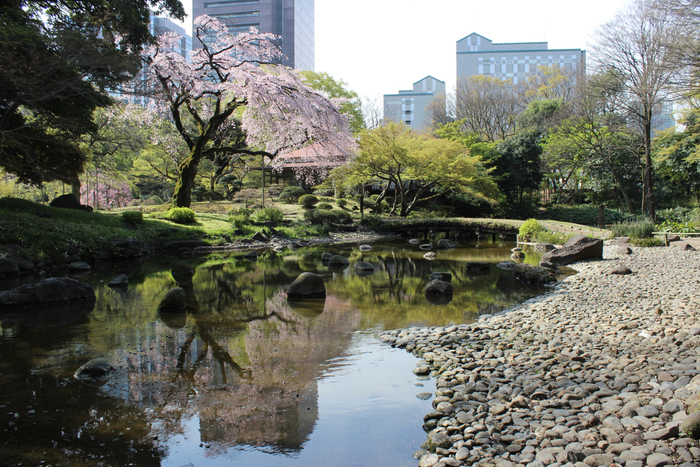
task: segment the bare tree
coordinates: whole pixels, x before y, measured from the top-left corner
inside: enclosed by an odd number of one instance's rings
[[[670,49],[675,55],[677,66],[686,70],[689,78],[684,84],[685,97],[693,107],[699,107],[698,96],[700,89],[700,0],[663,0],[653,3],[659,14],[670,16],[675,23],[683,28],[683,36],[676,42],[668,44]]]
[[[431,129],[436,129],[440,125],[446,124],[454,121],[454,109],[455,105],[454,94],[448,94],[447,96],[441,95],[434,97],[428,105],[425,111]]]
[[[456,88],[455,113],[456,120],[464,119],[463,131],[478,134],[484,141],[494,141],[502,139],[514,134],[517,118],[522,110],[517,96],[513,89],[512,82],[480,75],[476,75],[458,80]]]
[[[362,100],[362,113],[365,123],[366,129],[371,130],[382,125],[383,113],[383,103],[377,98],[372,98],[365,96]]]
[[[669,45],[683,40],[683,28],[668,15],[662,15],[654,8],[650,0],[634,0],[629,6],[619,12],[613,20],[600,27],[596,33],[596,42],[593,48],[595,60],[601,73],[610,73],[615,79],[615,85],[621,87],[624,98],[620,102],[629,119],[637,123],[642,132],[645,159],[644,186],[645,204],[651,219],[655,220],[655,199],[653,191],[652,164],[651,157],[652,117],[662,103],[672,98],[675,86],[680,80],[682,72],[677,65]]]

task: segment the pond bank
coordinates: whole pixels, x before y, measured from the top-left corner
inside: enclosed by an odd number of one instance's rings
[[[434,467],[466,465],[591,467],[614,464],[627,467],[658,467],[669,464],[695,465],[700,457],[696,442],[681,432],[690,430],[695,415],[688,416],[700,399],[700,324],[697,313],[700,305],[697,274],[700,269],[700,253],[673,248],[636,248],[630,256],[618,256],[616,246],[605,247],[603,261],[574,264],[579,274],[565,278],[551,293],[528,301],[502,314],[481,318],[477,323],[454,326],[397,330],[384,333],[381,339],[421,357],[414,373],[433,375],[437,380],[432,412],[424,416],[424,428],[429,435],[423,451],[416,452],[420,467]],[[613,276],[608,272],[616,266],[627,266],[634,274]]]

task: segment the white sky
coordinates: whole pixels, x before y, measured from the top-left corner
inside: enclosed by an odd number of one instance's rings
[[[456,41],[475,31],[494,42],[527,42],[548,41],[550,49],[565,48],[577,48],[588,49],[596,28],[614,17],[615,13],[626,4],[628,0],[589,0],[585,2],[565,0],[382,0],[315,0],[315,52],[316,72],[326,72],[336,79],[343,81],[362,98],[381,100],[383,94],[393,94],[405,89],[412,89],[413,83],[429,75],[446,82],[448,93],[454,89],[456,78]],[[191,1],[183,0],[187,13],[191,13]],[[184,25],[191,34],[191,18],[187,18]],[[589,64],[592,57],[588,51]]]

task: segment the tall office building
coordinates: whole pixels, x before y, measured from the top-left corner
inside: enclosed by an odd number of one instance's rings
[[[384,120],[402,122],[412,128],[419,130],[428,128],[431,123],[430,117],[427,113],[427,108],[435,98],[440,98],[444,109],[446,92],[445,82],[437,79],[431,76],[427,76],[413,84],[413,90],[402,90],[397,94],[384,94]]]
[[[183,57],[187,58],[187,54],[192,50],[192,37],[186,34],[186,32],[184,28],[165,17],[158,17],[152,11],[149,26],[150,33],[155,37],[160,36],[168,32],[172,32],[180,36],[179,47],[176,51],[180,53]]]
[[[498,43],[494,43],[490,40],[476,33],[472,33],[457,42],[457,80],[475,75],[482,75],[511,80],[516,85],[526,80],[530,76],[536,73],[539,67],[546,66],[556,66],[572,73],[578,72],[585,73],[586,59],[586,51],[579,49],[548,49],[548,42]]]
[[[315,65],[314,0],[193,0],[193,19],[204,14],[217,18],[226,24],[232,33],[244,32],[253,27],[257,28],[261,33],[272,33],[281,37],[280,46],[286,57],[281,63],[292,68],[313,71]],[[192,46],[198,49],[197,39]]]

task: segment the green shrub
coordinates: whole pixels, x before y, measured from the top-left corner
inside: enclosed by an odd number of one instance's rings
[[[348,202],[344,199],[340,199],[337,201],[337,205],[341,208],[342,208],[346,207],[347,203]]]
[[[258,222],[272,222],[276,224],[282,222],[284,218],[284,213],[280,209],[272,207],[262,209],[255,213],[255,220]]]
[[[380,216],[375,215],[371,214],[366,214],[360,222],[360,224],[369,228],[376,231],[381,231],[386,229],[386,227]]]
[[[283,189],[278,198],[279,201],[288,204],[293,204],[297,203],[300,197],[306,194],[306,191],[300,187],[292,186],[288,186]]]
[[[662,245],[662,241],[657,238],[637,238],[631,237],[630,242],[633,246],[642,247],[656,247]]]
[[[307,209],[309,209],[313,208],[316,203],[318,202],[318,198],[316,196],[312,195],[304,195],[299,198],[299,199],[298,203],[302,206]]]
[[[250,224],[250,217],[246,215],[242,214],[232,214],[234,215],[229,215],[229,219],[235,229],[243,229],[245,226]]]
[[[162,198],[156,195],[153,195],[148,198],[149,204],[155,205],[156,204],[163,204],[164,202]]]
[[[168,210],[165,214],[164,218],[173,222],[180,224],[189,224],[195,222],[195,213],[192,209],[183,207],[175,207]]]
[[[352,221],[350,214],[344,211],[338,210],[309,210],[304,213],[304,219],[313,224],[319,225],[324,224],[346,224]]]
[[[656,225],[655,230],[661,232],[684,233],[695,232],[696,228],[694,224],[687,222],[668,221],[668,220]]]
[[[640,239],[643,238],[652,238],[655,226],[650,220],[643,220],[642,221],[622,223],[612,225],[610,229],[615,237],[628,237]]]
[[[329,210],[333,209],[332,205],[324,202],[325,203],[320,203],[317,207],[317,209],[325,210]]]
[[[129,223],[135,225],[144,223],[142,212],[138,211],[126,211],[121,214],[121,217],[124,222]]]
[[[573,236],[573,234],[567,234],[565,233],[546,230],[543,230],[536,233],[534,237],[534,241],[538,243],[547,243],[557,245],[563,245],[567,240]]]
[[[543,226],[535,219],[530,218],[524,222],[521,226],[519,230],[519,235],[522,240],[529,242],[534,240],[537,233],[545,230]]]

